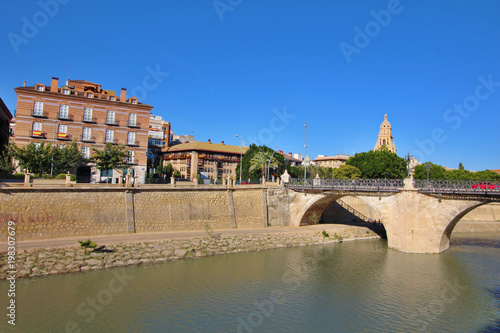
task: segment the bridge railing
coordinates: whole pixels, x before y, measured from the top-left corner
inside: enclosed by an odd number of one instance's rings
[[[341,179],[337,178],[329,179],[316,178],[312,179],[295,178],[291,178],[286,187],[290,189],[298,190],[307,189],[328,190],[351,191],[389,192],[397,192],[404,187],[404,183],[403,179]]]
[[[467,180],[433,180],[419,179],[414,181],[414,187],[423,193],[432,193],[455,194],[461,194],[500,195],[500,181],[489,181]]]

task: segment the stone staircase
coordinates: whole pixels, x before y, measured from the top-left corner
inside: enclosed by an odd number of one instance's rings
[[[356,216],[366,222],[373,223],[377,220],[375,220],[373,219],[368,217],[360,212],[353,208],[341,199],[338,199],[336,202],[341,206],[352,214]]]

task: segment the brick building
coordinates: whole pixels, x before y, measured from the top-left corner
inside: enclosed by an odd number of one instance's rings
[[[12,118],[12,114],[4,103],[2,99],[0,97],[0,150],[2,150],[5,145],[9,142],[10,126],[10,122]]]
[[[166,121],[160,116],[151,115],[149,121],[148,144],[148,157],[152,162],[156,162],[161,155],[161,150],[170,146],[170,122]]]
[[[114,91],[102,89],[101,85],[83,80],[70,80],[60,87],[58,78],[53,77],[50,86],[39,83],[32,86],[15,87],[17,98],[16,124],[14,142],[18,146],[24,146],[31,142],[38,143],[43,140],[51,142],[55,145],[64,145],[71,141],[76,141],[79,148],[84,156],[88,157],[92,156],[92,148],[103,149],[106,143],[119,144],[125,145],[129,155],[128,160],[134,173],[138,178],[139,183],[144,183],[147,161],[148,135],[149,118],[152,106],[141,103],[134,97],[127,98],[126,89],[122,88],[119,97]],[[116,170],[112,173],[102,173],[91,166],[78,167],[77,174],[78,180],[96,182],[109,177],[115,180],[120,175]]]
[[[208,179],[217,179],[230,177],[236,179],[236,167],[240,159],[240,153],[243,154],[249,149],[245,147],[230,145],[225,145],[223,140],[221,144],[212,143],[209,139],[208,142],[192,142],[175,145],[167,148],[163,150],[164,165],[171,163],[174,169],[179,171],[183,178],[193,179],[198,177],[202,172],[206,175]]]

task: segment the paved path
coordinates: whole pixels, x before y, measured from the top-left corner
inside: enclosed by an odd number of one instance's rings
[[[203,237],[208,234],[204,231],[179,231],[177,232],[135,233],[131,234],[92,236],[86,236],[66,238],[49,239],[22,241],[16,242],[16,251],[29,249],[44,248],[56,248],[78,246],[78,240],[83,240],[90,239],[100,245],[107,245],[120,243],[165,240],[179,238]],[[324,230],[328,232],[332,231],[337,232],[344,229],[359,228],[359,226],[346,225],[340,224],[323,224],[315,226],[289,227],[272,227],[262,228],[213,230],[213,235],[261,234],[264,233],[285,233],[308,232],[318,232]],[[0,252],[7,251],[7,242],[0,242]]]

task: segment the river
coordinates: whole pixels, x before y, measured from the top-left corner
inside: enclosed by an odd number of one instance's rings
[[[8,324],[6,315],[8,281],[0,281],[1,314],[0,332],[316,332],[499,332],[500,325],[500,236],[475,236],[453,235],[451,249],[441,254],[407,254],[388,249],[385,240],[352,241],[335,244],[300,247],[234,254],[158,264],[29,279],[18,279],[16,285],[16,327]]]

